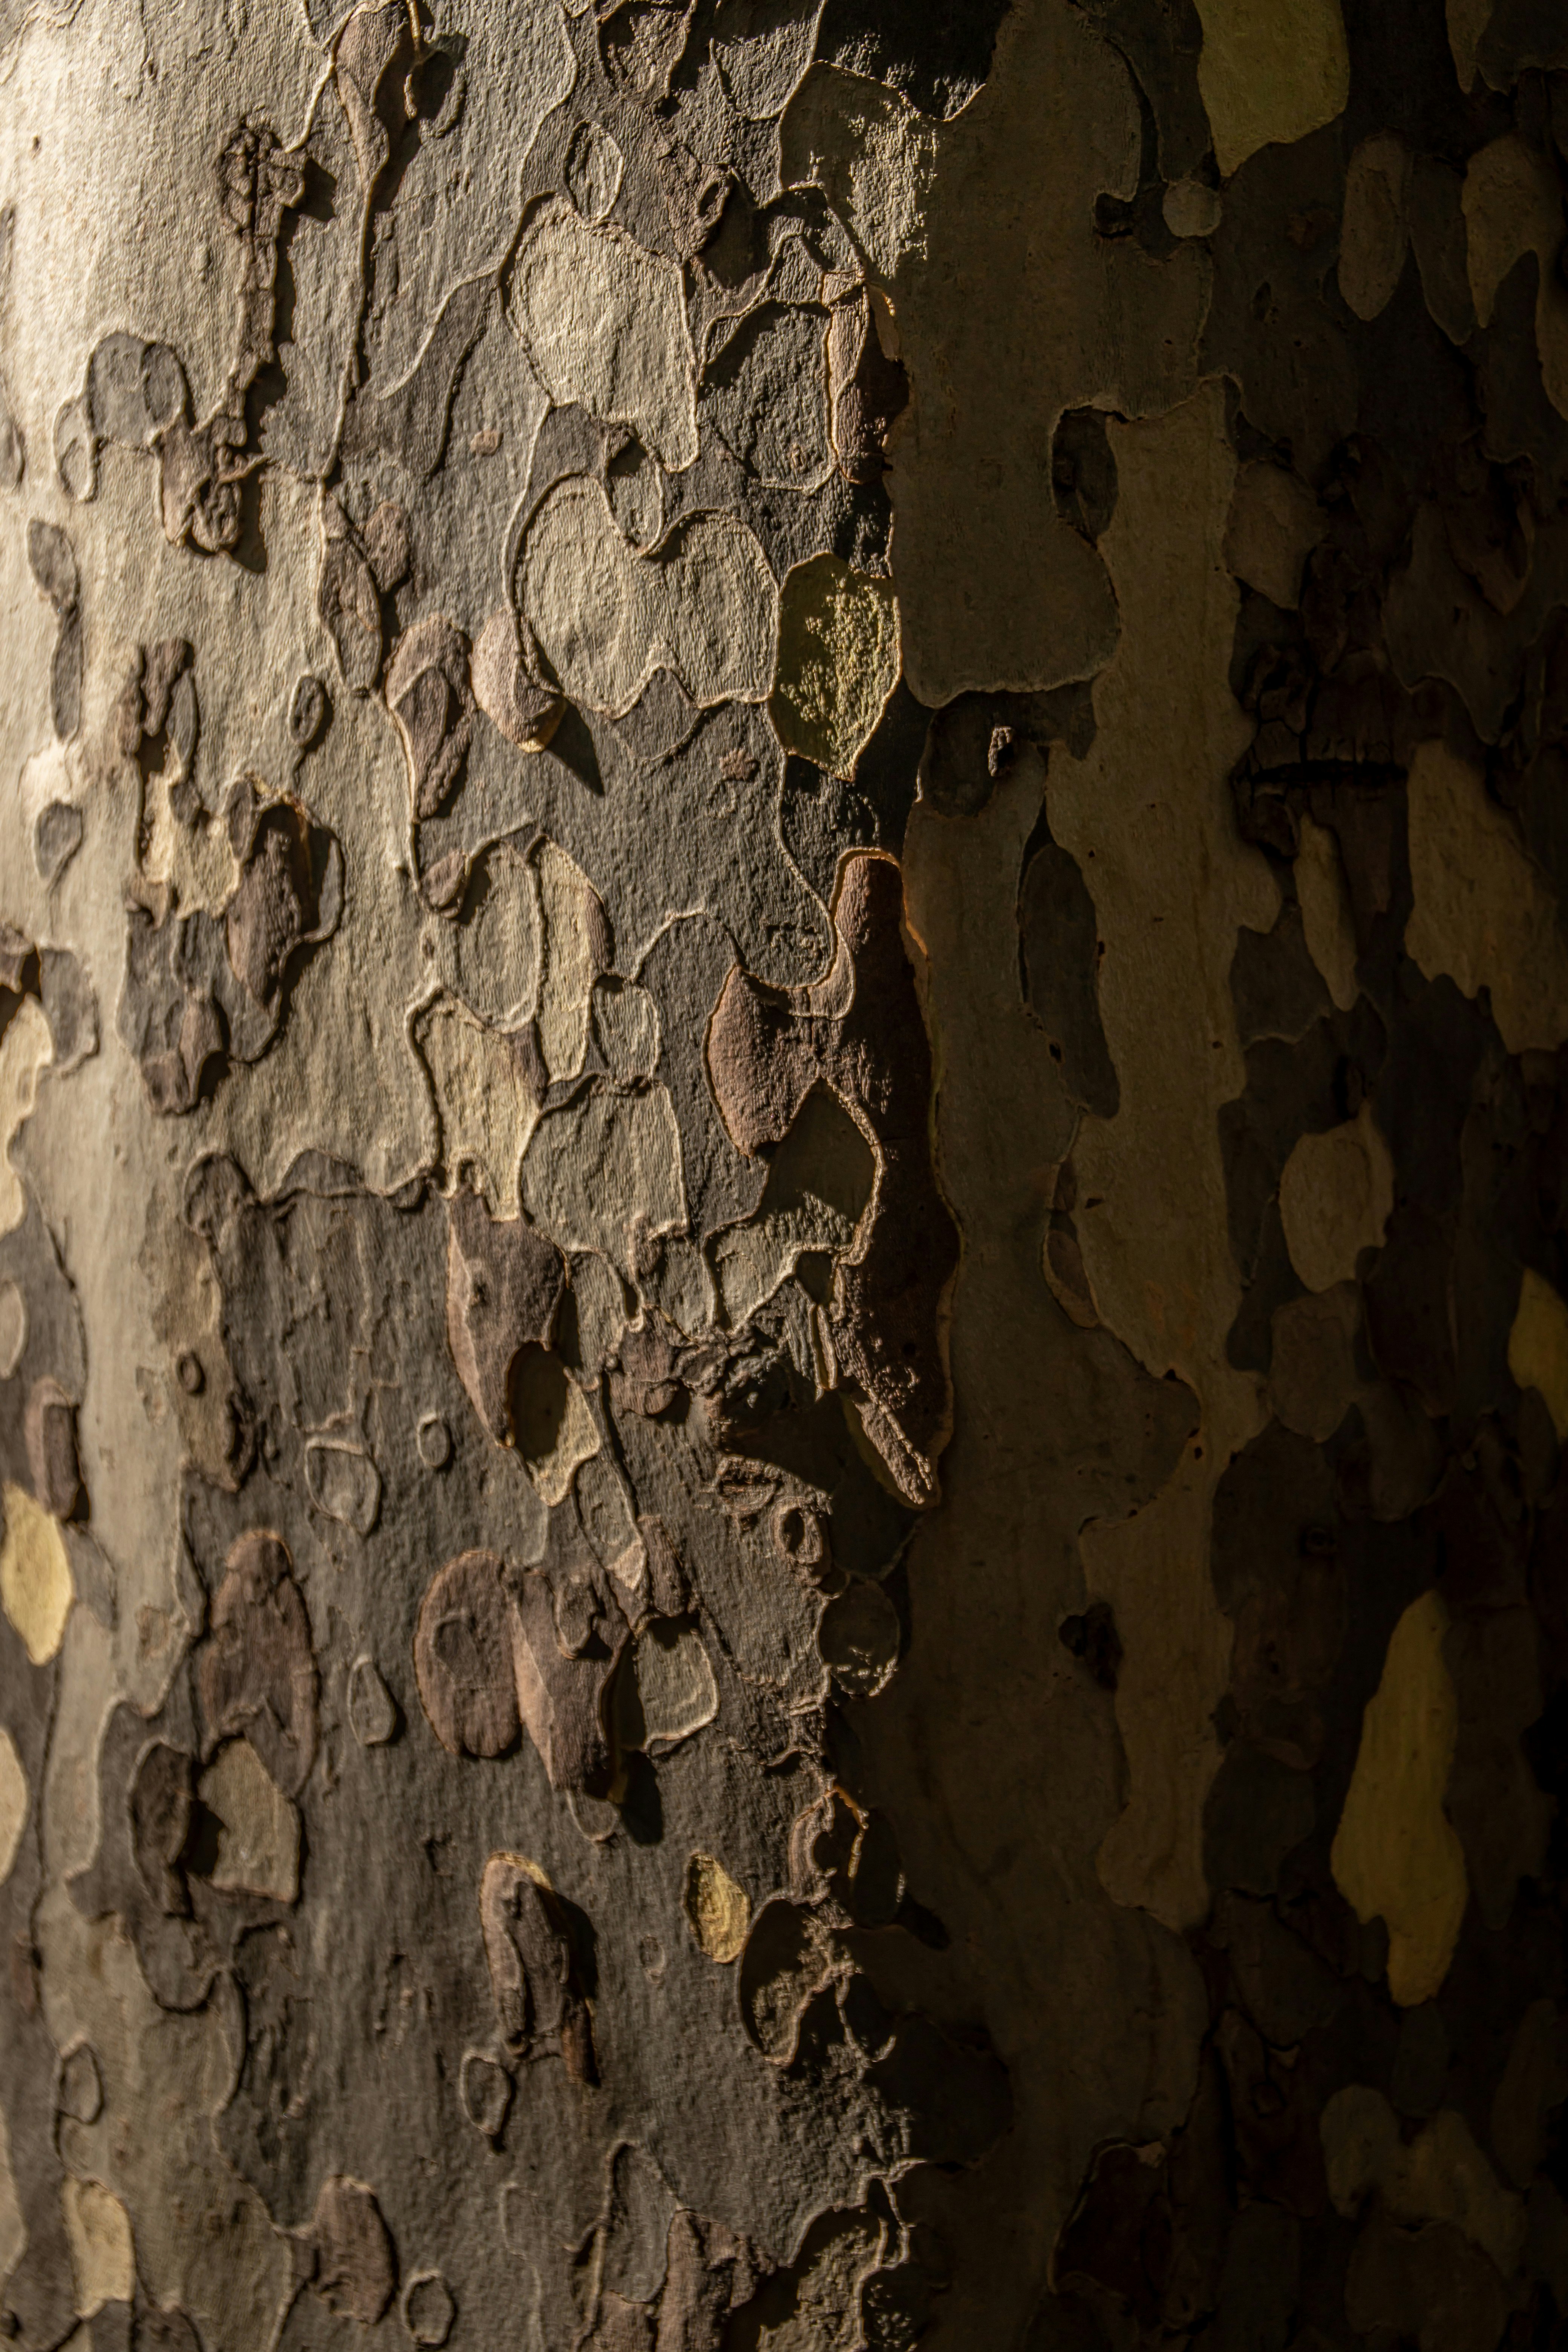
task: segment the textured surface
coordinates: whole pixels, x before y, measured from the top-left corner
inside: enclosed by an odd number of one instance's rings
[[[0,2333],[27,2352],[1104,2352],[1544,2346],[1568,2318],[1568,39],[1533,0],[0,0]]]

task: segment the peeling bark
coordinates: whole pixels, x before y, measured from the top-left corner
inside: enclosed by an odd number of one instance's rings
[[[363,2340],[538,2352],[1076,2352],[1552,2342],[1568,2316],[1568,1875],[1557,1811],[1568,1784],[1568,37],[1533,0],[194,0],[180,8],[0,5],[0,2328],[26,2352],[322,2352]]]

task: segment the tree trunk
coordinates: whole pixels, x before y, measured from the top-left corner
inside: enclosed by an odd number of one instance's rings
[[[464,2352],[1108,2352],[1546,2344],[1568,2315],[1564,1854],[1555,1804],[1568,1776],[1568,931],[1567,37],[1536,0],[0,0],[0,2329],[28,2352],[342,2352],[376,2339]]]

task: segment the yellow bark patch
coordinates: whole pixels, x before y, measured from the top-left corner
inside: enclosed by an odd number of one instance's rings
[[[1250,155],[1267,144],[1293,142],[1337,118],[1350,96],[1348,49],[1338,0],[1197,0],[1204,37],[1198,70],[1200,89],[1210,120],[1220,172],[1228,178]]]
[[[1403,2179],[1396,2179],[1389,2203],[1400,2219],[1448,2221],[1490,2256],[1502,2276],[1511,2275],[1524,2250],[1525,2217],[1522,2200],[1502,2185],[1458,2112],[1447,2108],[1437,2114],[1404,2153]]]
[[[1544,877],[1525,852],[1510,817],[1489,800],[1479,771],[1435,740],[1420,745],[1412,761],[1408,784],[1409,845],[1414,905],[1405,930],[1405,948],[1428,981],[1447,972],[1468,998],[1487,987],[1499,1033],[1510,1055],[1535,1048],[1551,1052],[1568,1035],[1568,943],[1559,927],[1556,899]]]
[[[53,1059],[53,1042],[47,1021],[37,998],[24,995],[0,1042],[0,1235],[12,1231],[24,1221],[26,1197],[9,1158],[10,1145],[33,1109],[39,1071]]]
[[[61,2202],[75,2287],[75,2308],[79,2317],[90,2318],[109,2302],[132,2302],[135,2285],[134,2254],[131,2223],[124,2205],[101,2183],[68,2177],[61,2185]]]
[[[1509,1370],[1520,1389],[1537,1388],[1548,1407],[1560,1442],[1568,1438],[1568,1306],[1551,1285],[1531,1268],[1523,1270],[1519,1302],[1508,1345]]]
[[[0,1547],[0,1607],[26,1646],[31,1664],[39,1666],[54,1657],[59,1647],[75,1592],[70,1567],[58,1523],[20,1486],[7,1482],[4,1487],[5,1533]]]
[[[745,1943],[751,1915],[750,1897],[713,1855],[695,1851],[689,1858],[683,1899],[684,1909],[694,1937],[704,1954],[718,1964],[728,1964],[738,1958]]]
[[[1363,1924],[1381,1916],[1389,1934],[1388,1981],[1394,2000],[1409,2008],[1434,1997],[1445,1979],[1468,1896],[1462,1846],[1442,1804],[1458,1731],[1457,1698],[1442,1650],[1449,1618],[1439,1595],[1428,1591],[1406,1609],[1394,1631],[1378,1689],[1365,1709],[1356,1764],[1331,1852],[1333,1878]]]
[[[1356,1118],[1324,1133],[1302,1135],[1294,1147],[1280,1178],[1279,1204],[1287,1244],[1295,1271],[1310,1291],[1320,1294],[1354,1278],[1361,1250],[1381,1245],[1394,1200],[1394,1172],[1391,1156],[1366,1102]]]
[[[780,607],[777,665],[769,710],[784,747],[843,778],[852,776],[859,752],[873,732],[900,672],[898,612],[890,583],[857,572],[829,552],[794,568],[784,583]]]

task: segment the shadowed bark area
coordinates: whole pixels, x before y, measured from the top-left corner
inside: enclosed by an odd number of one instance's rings
[[[25,2352],[1527,2352],[1568,2319],[1568,32],[1521,0],[216,0],[0,5],[0,2334]]]

